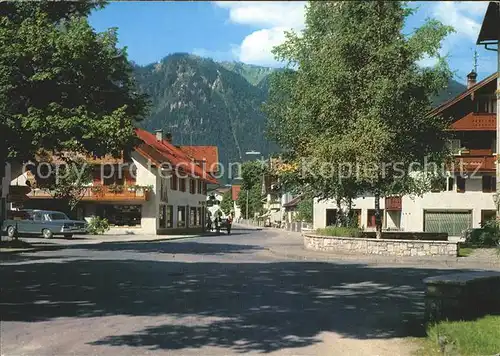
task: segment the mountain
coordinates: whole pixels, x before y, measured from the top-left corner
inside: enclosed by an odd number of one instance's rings
[[[448,84],[448,87],[445,89],[435,97],[432,99],[433,106],[437,107],[438,106],[450,99],[454,98],[455,97],[466,90],[467,90],[467,86],[458,82],[457,80],[451,79]]]
[[[245,78],[249,83],[255,86],[259,86],[259,84],[270,74],[277,70],[275,68],[263,67],[255,65],[251,65],[240,62],[230,62],[224,61],[219,63],[228,70],[238,74]]]
[[[273,69],[235,63],[233,67],[212,61],[213,60],[188,54],[172,54],[157,63],[144,66],[133,66],[139,90],[150,95],[151,101],[151,115],[140,124],[147,130],[163,129],[172,133],[174,145],[216,145],[219,149],[219,157],[228,178],[227,170],[229,162],[240,162],[246,159],[245,152],[255,150],[266,156],[277,150],[276,146],[269,142],[265,137],[266,120],[261,107],[267,96],[267,91],[257,85]]]

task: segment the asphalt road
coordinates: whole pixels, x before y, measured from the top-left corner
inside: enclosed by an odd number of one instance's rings
[[[61,249],[3,257],[0,275],[1,355],[223,355],[243,353],[260,353],[298,355],[405,355],[413,350],[407,336],[422,336],[423,278],[444,272],[430,267],[374,266],[350,262],[311,262],[281,258],[268,252],[267,248],[298,242],[300,237],[277,232],[236,229],[233,234],[163,242],[115,242],[94,243],[86,240],[60,241]]]

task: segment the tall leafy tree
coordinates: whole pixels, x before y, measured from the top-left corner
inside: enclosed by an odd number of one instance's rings
[[[72,2],[43,1],[1,1],[0,6],[0,134],[0,178],[4,177],[5,162],[21,162],[33,159],[38,151],[44,148],[63,157],[65,152],[81,152],[101,156],[108,154],[118,155],[134,143],[134,123],[146,114],[148,103],[145,96],[137,93],[132,78],[132,69],[128,61],[125,49],[118,49],[116,28],[97,34],[87,21],[88,13],[104,6],[104,1]]]
[[[242,216],[246,218],[247,212],[247,205],[248,207],[248,217],[253,218],[257,214],[263,214],[263,201],[261,192],[261,188],[259,185],[255,185],[249,189],[241,189],[238,197],[237,204],[240,207]]]
[[[38,161],[43,164],[38,169],[45,178],[44,179],[38,178],[36,182],[37,187],[47,190],[53,197],[66,203],[70,211],[73,211],[77,205],[83,198],[88,191],[92,178],[92,166],[87,164],[87,162],[82,158],[75,157],[66,162],[58,162],[48,155]]]
[[[232,191],[230,190],[228,190],[228,191],[224,193],[220,206],[221,210],[225,213],[224,214],[228,215],[233,209]]]
[[[51,2],[47,1],[25,2],[11,2],[0,3],[0,128],[3,138],[0,143],[0,167],[7,159],[20,161],[31,159],[40,148],[45,148],[53,152],[90,152],[98,156],[109,153],[117,155],[134,141],[134,123],[145,115],[147,107],[146,97],[135,92],[135,86],[131,74],[132,69],[127,59],[126,50],[117,48],[117,37],[116,28],[97,34],[87,21],[87,15],[93,10],[103,6],[103,2]]]
[[[349,200],[365,192],[375,195],[375,208],[377,212],[377,236],[381,237],[380,198],[389,194],[422,193],[421,187],[407,171],[411,162],[423,162],[425,156],[438,163],[446,156],[445,142],[447,122],[442,118],[428,116],[432,96],[447,85],[451,73],[446,62],[438,53],[443,39],[453,29],[431,19],[410,34],[403,34],[405,19],[414,11],[401,1],[351,1],[347,2],[309,2],[306,13],[306,26],[302,34],[288,33],[285,42],[273,50],[277,58],[288,63],[289,70],[275,74],[271,81],[270,96],[265,108],[269,121],[269,135],[286,149],[302,167],[302,177],[317,196],[336,199],[345,198]],[[423,69],[416,63],[427,56],[436,58],[437,65]]]

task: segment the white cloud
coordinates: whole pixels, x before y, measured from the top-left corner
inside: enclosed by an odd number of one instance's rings
[[[480,22],[486,10],[488,3],[487,1],[466,1],[462,2],[454,1],[450,2],[444,1],[435,3],[433,14],[436,18],[445,24],[452,26],[456,32],[455,36],[476,40],[480,29]]]
[[[229,10],[229,20],[237,24],[254,26],[260,28],[246,36],[239,45],[233,49],[234,56],[240,61],[246,63],[265,65],[277,65],[271,52],[273,47],[282,43],[285,38],[284,32],[288,30],[294,30],[299,31],[304,28],[305,16],[305,8],[306,2],[282,2],[230,1],[219,1],[215,5]]]
[[[216,3],[218,7],[229,9],[229,17],[231,22],[239,24],[268,28],[272,27],[303,28],[304,24],[305,6],[305,2],[267,2],[245,1],[221,1]]]
[[[418,65],[422,67],[431,67],[435,66],[438,62],[438,58],[434,57],[429,57],[427,54],[424,58],[417,62]]]
[[[285,37],[284,32],[288,28],[279,27],[275,27],[270,29],[264,29],[256,31],[246,37],[242,42],[239,48],[238,56],[240,61],[247,63],[266,65],[273,65],[275,62],[274,57],[271,51],[273,47],[284,42]]]

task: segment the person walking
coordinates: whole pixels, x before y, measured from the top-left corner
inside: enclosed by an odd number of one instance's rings
[[[220,216],[217,215],[215,218],[215,222],[214,220],[215,225],[215,229],[217,234],[220,234],[220,223],[221,221]]]
[[[231,232],[232,223],[233,219],[231,213],[230,216],[229,214],[226,221],[226,225],[228,236]]]
[[[213,227],[212,226],[212,221],[210,215],[209,215],[207,219],[207,231],[210,231],[211,232]]]

